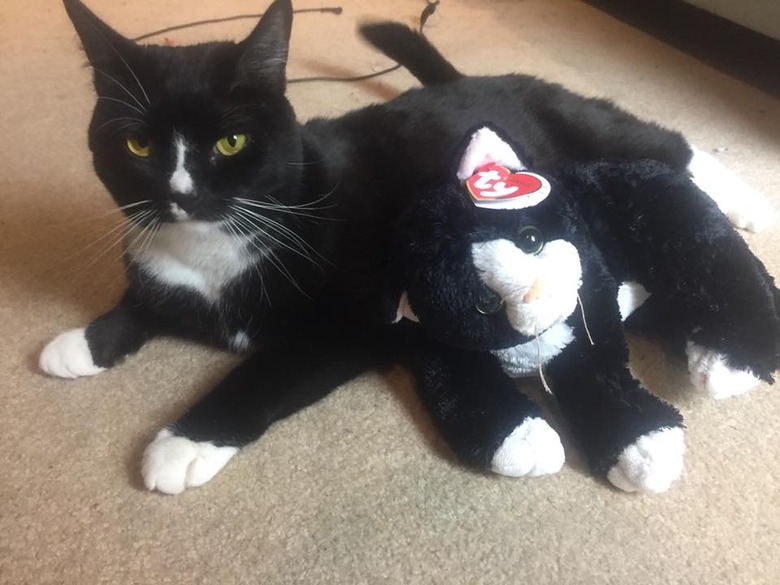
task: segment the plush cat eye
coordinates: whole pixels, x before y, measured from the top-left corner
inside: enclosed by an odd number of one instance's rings
[[[489,296],[479,299],[475,306],[477,311],[481,314],[486,315],[492,315],[497,313],[504,307],[504,300],[498,295],[491,292]]]
[[[542,232],[537,227],[530,225],[526,225],[519,229],[516,240],[517,246],[524,252],[528,254],[539,254],[542,250],[544,248],[545,242]]]
[[[126,146],[129,152],[138,157],[145,158],[149,156],[151,151],[149,140],[144,138],[135,136],[131,136],[126,139]]]
[[[244,149],[247,143],[247,136],[244,134],[230,134],[232,135],[225,136],[219,139],[215,144],[215,148],[219,154],[227,157],[232,156]]]

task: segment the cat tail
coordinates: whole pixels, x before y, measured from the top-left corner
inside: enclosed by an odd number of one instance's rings
[[[446,83],[464,77],[450,62],[446,60],[424,35],[402,24],[395,22],[386,21],[361,25],[358,30],[362,37],[371,45],[406,69],[424,85],[433,85]]]

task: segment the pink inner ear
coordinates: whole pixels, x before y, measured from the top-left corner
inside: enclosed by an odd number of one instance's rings
[[[457,172],[458,179],[464,181],[475,173],[477,169],[489,163],[495,163],[515,172],[526,168],[510,145],[500,138],[497,134],[487,127],[483,127],[476,131],[472,136],[469,144],[463,154]]]

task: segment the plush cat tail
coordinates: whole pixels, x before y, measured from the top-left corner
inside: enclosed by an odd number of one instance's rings
[[[114,68],[117,63],[121,64],[122,54],[129,46],[135,44],[112,29],[82,3],[78,0],[64,0],[63,3],[66,11],[81,41],[84,50],[91,65],[96,68]]]
[[[464,76],[439,53],[437,49],[421,34],[402,24],[395,22],[380,22],[361,25],[359,31],[362,37],[370,44],[405,68],[424,85],[432,85],[448,83]]]
[[[250,85],[263,85],[281,93],[286,89],[286,69],[293,16],[291,0],[275,0],[268,8],[253,31],[241,44],[243,51],[238,62],[237,76],[240,83]]]

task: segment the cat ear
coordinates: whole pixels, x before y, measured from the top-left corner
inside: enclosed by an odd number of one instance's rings
[[[511,145],[494,131],[485,125],[473,132],[462,154],[457,172],[458,179],[464,181],[473,175],[477,169],[489,163],[495,163],[505,167],[511,171],[519,171],[527,168]]]
[[[245,49],[238,61],[238,78],[240,83],[253,85],[259,82],[266,84],[270,82],[272,88],[283,93],[286,85],[285,72],[287,60],[293,13],[290,0],[275,0],[266,11],[257,26],[241,44]]]
[[[64,0],[64,7],[79,37],[90,64],[96,68],[112,68],[112,66],[121,66],[123,58],[121,53],[134,43],[116,32],[101,20],[79,0]]]

